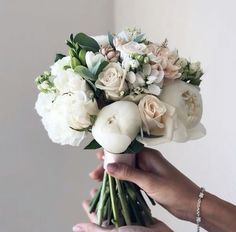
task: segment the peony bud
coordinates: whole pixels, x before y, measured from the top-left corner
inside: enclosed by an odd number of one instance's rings
[[[98,143],[106,150],[112,153],[121,153],[125,151],[133,140],[135,139],[140,129],[141,125],[141,119],[137,105],[135,103],[127,101],[117,101],[105,107],[100,111],[98,115],[95,123],[92,129],[93,136]]]

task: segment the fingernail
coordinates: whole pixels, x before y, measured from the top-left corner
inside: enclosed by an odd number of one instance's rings
[[[119,168],[119,164],[115,163],[111,163],[107,165],[107,169],[109,173],[113,173],[117,172]]]
[[[82,227],[78,224],[76,225],[72,228],[72,231],[74,232],[83,232],[84,231]]]

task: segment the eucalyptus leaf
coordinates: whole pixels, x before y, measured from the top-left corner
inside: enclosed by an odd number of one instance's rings
[[[81,47],[88,51],[98,52],[100,48],[100,47],[96,40],[83,33],[79,33],[75,36],[74,41],[74,42],[79,44],[80,46]]]
[[[84,149],[96,149],[101,148],[101,146],[95,139],[91,141]]]
[[[61,59],[65,57],[65,55],[63,54],[57,53],[55,58],[54,62],[56,62]]]
[[[80,65],[79,65],[75,67],[74,70],[75,72],[79,73],[81,77],[82,77],[86,80],[95,81],[96,79],[96,78],[89,70],[89,69],[84,66]]]
[[[112,33],[108,32],[108,39],[111,46],[115,49],[114,42],[113,44],[114,35],[113,37]]]
[[[96,74],[97,77],[102,71],[109,63],[108,61],[102,61],[95,72]]]
[[[139,152],[144,148],[144,144],[141,143],[135,139],[134,139],[127,149],[124,153],[133,153],[135,154]]]
[[[132,40],[135,42],[140,43],[144,41],[145,39],[145,34],[143,33],[138,35]]]

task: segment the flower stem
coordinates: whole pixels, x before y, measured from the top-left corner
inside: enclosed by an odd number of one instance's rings
[[[121,184],[121,181],[117,179],[114,180],[116,180],[116,184],[118,188],[119,199],[120,199],[122,210],[126,225],[131,225],[131,221],[130,217],[129,210],[127,203],[127,200],[125,196],[124,191]]]
[[[100,196],[99,202],[97,215],[98,221],[98,225],[101,225],[103,221],[103,213],[105,201],[105,192],[106,188],[107,180],[108,175],[107,172],[104,172],[104,174],[102,186]]]
[[[116,191],[114,185],[114,178],[109,175],[108,174],[109,182],[110,191],[111,203],[113,213],[114,223],[114,224],[117,229],[120,225],[119,220],[120,222],[119,218],[117,205],[115,191]]]

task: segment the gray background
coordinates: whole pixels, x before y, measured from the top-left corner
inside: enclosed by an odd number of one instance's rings
[[[87,197],[89,190],[97,184],[89,179],[88,174],[97,163],[94,152],[83,151],[82,146],[78,148],[53,144],[48,138],[34,107],[38,92],[34,83],[34,78],[53,63],[55,52],[64,52],[66,47],[63,42],[71,32],[83,31],[90,34],[103,34],[109,30],[118,31],[127,26],[139,26],[153,40],[160,41],[167,37],[171,48],[179,48],[180,54],[203,62],[206,73],[202,87],[202,93],[204,101],[204,112],[203,121],[208,131],[207,136],[200,140],[181,144],[174,143],[162,145],[158,147],[170,161],[198,184],[204,186],[210,191],[229,201],[236,203],[236,183],[235,179],[236,147],[235,139],[236,123],[236,110],[235,106],[236,92],[235,64],[236,44],[236,27],[235,2],[231,0],[220,1],[210,0],[149,0],[145,1],[137,0],[71,0],[67,1],[45,0],[36,1],[32,0],[0,0],[0,141],[0,232],[7,232],[60,232],[71,231],[71,227],[76,223],[87,219],[81,207],[81,201]],[[167,223],[176,231],[180,232],[195,231],[195,225],[178,220],[159,207],[154,207],[153,214]]]

